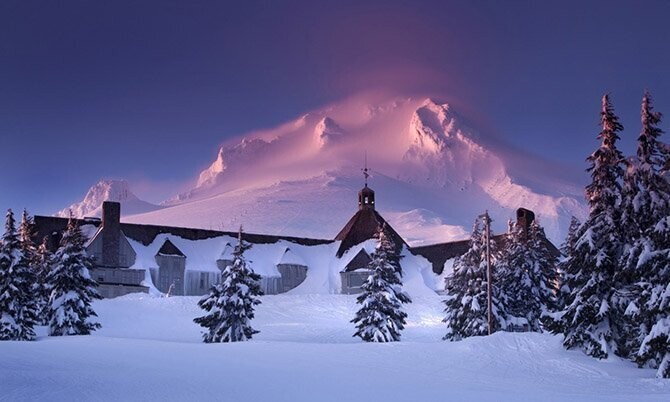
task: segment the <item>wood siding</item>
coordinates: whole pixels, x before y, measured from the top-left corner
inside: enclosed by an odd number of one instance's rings
[[[359,271],[340,272],[341,280],[341,286],[342,284],[341,293],[344,294],[356,294],[362,292],[362,286],[367,280],[370,275],[371,271],[367,270],[357,270]]]
[[[203,271],[186,271],[185,286],[185,294],[197,296],[207,294],[211,288],[219,282],[221,277],[220,273]]]
[[[167,256],[158,254],[155,258],[158,265],[158,279],[155,285],[159,291],[173,295],[184,295],[184,284],[185,266],[186,258],[179,256]]]
[[[280,273],[281,277],[281,293],[286,292],[296,287],[302,283],[306,278],[308,268],[307,266],[294,264],[278,264],[277,268]]]
[[[118,262],[118,266],[113,268],[126,268],[130,267],[135,263],[136,257],[136,253],[126,238],[123,234],[120,237]],[[103,263],[103,239],[99,232],[88,246],[86,250],[88,255],[94,258],[94,260],[97,266],[105,266]]]

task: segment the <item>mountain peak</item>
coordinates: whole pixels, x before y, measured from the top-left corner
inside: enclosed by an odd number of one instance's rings
[[[201,188],[207,188],[217,184],[221,175],[238,166],[246,160],[251,160],[260,156],[267,148],[270,142],[260,138],[248,138],[244,137],[236,145],[225,145],[220,148],[218,152],[217,157],[209,167],[201,172],[197,180],[196,189]]]
[[[225,152],[224,147],[221,147],[218,152],[217,156],[213,163],[206,169],[201,172],[198,178],[197,183],[197,187],[202,186],[214,181],[218,175],[224,172],[227,167],[225,159]]]
[[[421,220],[421,230],[409,224],[407,217],[398,221],[413,238],[420,239],[419,232],[435,241],[446,241],[470,227],[472,218],[487,209],[501,217],[499,223],[514,215],[517,207],[533,209],[552,238],[561,238],[571,215],[581,216],[580,200],[565,197],[564,192],[544,187],[540,189],[528,187],[536,172],[545,172],[543,165],[532,164],[533,168],[511,173],[507,166],[508,156],[489,144],[451,104],[432,98],[383,98],[360,95],[301,115],[278,126],[252,132],[220,147],[213,163],[201,172],[196,186],[164,204],[168,208],[132,219],[145,219],[153,223],[195,225],[200,227],[237,226],[241,222],[257,231],[319,237],[340,227],[342,221],[350,217],[349,203],[361,184],[360,166],[365,152],[376,171],[372,184],[382,197],[379,206],[381,213],[402,217],[409,209],[422,216],[439,218]],[[542,175],[543,182],[552,182],[552,175]]]
[[[315,127],[314,133],[317,141],[321,147],[327,146],[329,144],[336,141],[339,141],[346,132],[331,118],[326,116],[319,121]]]
[[[60,211],[55,215],[63,217],[69,217],[71,211],[74,217],[81,218],[87,216],[101,216],[101,207],[104,201],[111,201],[120,202],[123,206],[122,211],[126,214],[141,213],[151,211],[160,207],[141,200],[130,190],[130,186],[126,180],[110,179],[102,179],[90,188],[82,201],[71,205],[71,206]]]

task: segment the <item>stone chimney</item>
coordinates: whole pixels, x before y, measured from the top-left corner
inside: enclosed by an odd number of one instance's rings
[[[102,209],[102,229],[101,233],[102,237],[102,265],[108,267],[119,267],[120,245],[121,230],[120,229],[120,203],[116,202],[104,201]]]
[[[531,224],[534,222],[535,218],[534,212],[530,210],[523,208],[519,208],[517,211],[517,225],[521,227],[523,232],[524,238],[527,234]]]

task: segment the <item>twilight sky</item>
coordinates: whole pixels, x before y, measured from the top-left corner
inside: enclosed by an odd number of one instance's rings
[[[140,197],[156,203],[174,194],[214,159],[218,146],[227,138],[255,129],[275,126],[301,114],[363,90],[380,89],[406,94],[431,94],[452,103],[481,130],[501,138],[524,151],[577,168],[585,169],[584,158],[595,148],[600,97],[609,90],[625,128],[622,148],[629,154],[639,130],[639,104],[644,88],[651,89],[657,110],[670,115],[670,2],[666,1],[313,1],[69,1],[65,2],[4,0],[0,4],[0,209],[28,207],[32,213],[50,214],[82,198],[87,188],[101,178],[127,178]],[[669,119],[661,127],[670,132]]]

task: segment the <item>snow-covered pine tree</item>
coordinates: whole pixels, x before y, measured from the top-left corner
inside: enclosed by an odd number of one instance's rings
[[[638,280],[645,270],[638,267],[639,257],[651,240],[651,233],[656,224],[668,215],[670,208],[670,184],[663,176],[663,170],[667,161],[667,145],[660,142],[659,138],[663,132],[659,127],[662,115],[653,111],[651,95],[647,91],[642,98],[641,117],[642,128],[638,140],[637,153],[636,158],[630,158],[627,162],[627,170],[624,182],[624,188],[621,207],[622,219],[622,225],[625,230],[628,245],[622,258],[622,264],[628,277],[632,281]]]
[[[198,302],[199,307],[208,312],[205,316],[195,318],[194,322],[205,328],[208,331],[203,333],[203,341],[209,343],[245,341],[251,339],[253,335],[259,332],[251,327],[251,321],[254,317],[254,307],[262,303],[259,297],[263,294],[259,284],[261,277],[252,270],[244,256],[244,252],[251,247],[248,243],[242,240],[242,227],[240,227],[237,244],[233,254],[233,263],[225,268],[222,273],[221,281],[210,289],[209,293]]]
[[[557,304],[555,292],[558,284],[558,277],[556,268],[557,257],[550,252],[543,229],[534,221],[527,229],[517,224],[507,238],[507,242],[502,253],[503,264],[506,268],[504,277],[500,279],[502,288],[501,292],[505,298],[505,304],[509,322],[515,322],[519,324],[527,323],[528,329],[533,332],[542,332],[541,318],[547,313],[556,310]]]
[[[32,297],[32,285],[29,261],[22,248],[16,229],[14,216],[10,208],[6,216],[5,231],[2,237],[2,243],[0,247],[0,340],[31,340],[35,338],[34,326],[37,320],[37,314]]]
[[[571,292],[570,286],[566,283],[566,273],[576,255],[576,245],[582,233],[583,227],[577,218],[572,216],[567,235],[565,240],[560,249],[562,255],[557,264],[557,272],[559,283],[559,287],[556,296],[557,306],[555,311],[546,313],[542,318],[542,322],[545,330],[555,333],[563,333],[562,318],[563,311],[566,307],[566,303]]]
[[[473,336],[488,335],[488,299],[485,236],[482,236],[481,224],[478,218],[475,222],[467,252],[455,260],[453,267],[454,272],[449,279],[447,289],[447,295],[444,302],[446,306],[445,311],[446,315],[443,320],[447,325],[447,332],[443,339],[454,341]],[[505,307],[500,297],[497,269],[492,269],[492,332],[507,328]],[[491,242],[492,265],[496,262],[495,242]]]
[[[586,353],[597,358],[606,358],[616,347],[612,332],[612,322],[618,319],[616,309],[611,308],[611,300],[614,293],[614,277],[617,271],[622,247],[621,240],[622,236],[617,208],[621,197],[621,184],[623,156],[616,146],[620,132],[623,128],[614,112],[608,94],[602,97],[601,121],[602,129],[597,138],[602,141],[600,147],[587,158],[592,181],[586,188],[586,194],[589,207],[589,217],[579,231],[579,238],[576,243],[574,253],[565,264],[566,276],[565,283],[571,291],[566,301],[566,307],[561,316],[562,323],[559,327],[564,335],[564,346],[569,349],[580,348]]]
[[[565,282],[565,277],[566,268],[569,264],[570,259],[574,256],[577,242],[580,235],[579,231],[581,226],[581,222],[576,217],[572,216],[567,235],[565,240],[560,249],[562,256],[557,264],[557,271],[558,271],[560,287],[557,293],[557,304],[559,309],[561,309],[565,306],[565,302],[571,290]]]
[[[23,307],[30,310],[29,315],[35,317],[35,324],[42,324],[42,314],[44,303],[42,284],[39,278],[39,264],[37,252],[37,247],[34,241],[36,234],[36,229],[33,217],[29,215],[26,209],[23,209],[21,222],[18,231],[20,246],[28,262],[28,268],[25,279],[30,285],[30,290],[26,297],[26,303]]]
[[[624,199],[624,210],[631,219],[630,227],[634,229],[626,255],[622,258],[624,269],[621,281],[624,289],[623,306],[631,323],[625,327],[625,341],[629,354],[633,354],[638,346],[635,360],[642,366],[658,368],[658,375],[662,377],[670,377],[670,293],[669,289],[670,277],[670,184],[663,175],[667,160],[667,145],[660,142],[659,138],[663,132],[659,127],[662,115],[653,111],[651,95],[647,92],[643,97],[641,111],[642,130],[638,138],[637,157],[636,163],[631,165],[627,179],[632,190]]]
[[[357,329],[353,336],[357,336],[367,342],[386,342],[399,341],[406,322],[407,315],[402,309],[402,303],[411,303],[411,299],[402,289],[402,272],[399,251],[388,235],[386,225],[382,226],[376,234],[378,241],[375,251],[372,255],[368,268],[371,272],[367,280],[362,287],[363,293],[357,297],[357,304],[361,306],[351,322],[355,324]]]
[[[52,268],[46,276],[47,288],[50,294],[48,302],[49,335],[53,336],[74,335],[88,335],[93,331],[100,328],[100,324],[92,319],[97,316],[91,305],[93,300],[102,298],[97,291],[97,284],[90,276],[90,270],[94,264],[92,258],[87,255],[85,249],[85,237],[71,215],[67,227],[63,234],[59,248],[54,255]]]
[[[47,242],[47,237],[45,237],[37,249],[35,256],[35,266],[37,279],[36,281],[38,290],[37,293],[37,299],[39,322],[43,325],[49,325],[49,311],[48,304],[50,293],[48,288],[47,277],[52,268],[54,261],[54,255],[49,249]]]
[[[639,348],[635,357],[636,362],[642,367],[648,367],[657,368],[657,377],[670,378],[670,246],[662,250],[656,250],[649,257],[648,266],[659,269],[652,274],[642,287],[643,291],[639,300],[640,308],[639,316],[642,340]],[[656,225],[655,237],[663,238],[666,245],[670,240],[670,215]]]

